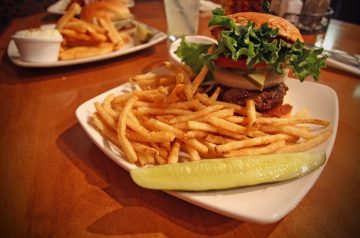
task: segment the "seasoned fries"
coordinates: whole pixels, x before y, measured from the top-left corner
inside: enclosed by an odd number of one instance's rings
[[[191,75],[188,70],[166,61],[164,67],[172,72],[165,74],[160,70],[132,77],[131,81],[141,88],[132,92],[119,95],[110,94],[103,101],[94,103],[96,110],[90,121],[100,131],[102,135],[121,148],[129,162],[141,165],[154,164],[174,163],[199,160],[203,158],[212,158],[257,155],[264,154],[305,151],[315,147],[327,140],[332,134],[331,130],[326,129],[330,122],[317,118],[310,117],[310,112],[306,109],[284,118],[267,117],[255,111],[254,101],[250,100],[246,102],[246,107],[218,101],[221,88],[216,88],[211,96],[191,90],[199,88],[198,83],[204,80],[206,68],[198,76]],[[182,75],[177,77],[173,75]]]

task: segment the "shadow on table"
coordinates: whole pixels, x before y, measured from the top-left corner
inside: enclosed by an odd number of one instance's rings
[[[128,173],[110,159],[98,148],[89,139],[79,124],[75,124],[61,135],[57,141],[57,145],[64,153],[74,165],[78,167],[84,174],[89,183],[100,188],[120,204],[122,208],[117,209],[99,218],[88,226],[88,231],[97,234],[115,235],[149,233],[156,233],[161,232],[168,237],[188,237],[195,234],[209,236],[230,233],[241,226],[247,226],[245,235],[249,235],[256,236],[256,230],[260,230],[262,235],[265,233],[270,234],[276,227],[278,223],[267,225],[263,225],[251,224],[229,218],[196,206],[176,198],[164,192],[144,189],[136,185],[131,179]],[[257,229],[251,229],[252,226],[257,227]],[[104,181],[108,186],[104,187]],[[161,228],[158,224],[164,224]],[[143,217],[139,219],[141,213]],[[176,235],[172,232],[176,230]],[[122,221],[117,224],[116,221]]]

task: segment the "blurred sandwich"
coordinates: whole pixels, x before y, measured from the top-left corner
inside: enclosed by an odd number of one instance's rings
[[[129,9],[127,4],[122,1],[116,0],[103,0],[101,1],[95,1],[85,5],[81,10],[80,19],[92,23],[97,23],[98,19],[102,18],[111,21],[119,32],[123,32],[132,35],[136,32],[136,26],[133,22],[134,18]]]

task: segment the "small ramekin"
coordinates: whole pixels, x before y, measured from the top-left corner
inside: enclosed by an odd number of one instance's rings
[[[41,31],[50,31],[48,30],[40,29],[36,29],[36,31],[42,32],[38,34],[34,34],[34,32],[28,33],[35,30],[32,29],[30,30],[22,30],[15,33],[12,37],[20,54],[20,57],[22,61],[41,63],[48,62],[53,62],[58,60],[61,43],[63,39],[60,33],[52,34],[48,34]],[[55,29],[51,31],[56,31]]]
[[[217,44],[217,42],[215,39],[208,37],[200,35],[188,35],[190,36],[185,36],[185,39],[190,42],[194,43],[209,44]],[[178,64],[182,64],[181,60],[175,53],[175,52],[179,46],[181,41],[181,38],[180,38],[170,44],[169,51],[169,60],[173,62]]]

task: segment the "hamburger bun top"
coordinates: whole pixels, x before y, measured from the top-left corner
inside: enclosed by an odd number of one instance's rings
[[[249,21],[252,21],[255,25],[256,28],[259,28],[262,24],[267,22],[270,28],[279,28],[279,36],[289,41],[294,42],[298,39],[302,42],[304,41],[302,36],[300,33],[299,29],[287,20],[283,18],[276,16],[268,14],[256,12],[241,12],[230,15],[226,15],[231,18],[232,18],[235,23],[242,26],[246,26]],[[217,26],[210,29],[211,32],[214,37],[219,38],[220,33],[223,28],[219,26]]]
[[[112,21],[130,18],[132,16],[127,5],[115,0],[108,0],[104,1],[96,1],[84,6],[81,11],[80,18],[85,21],[90,22],[94,22],[95,17],[96,18],[105,18]]]

